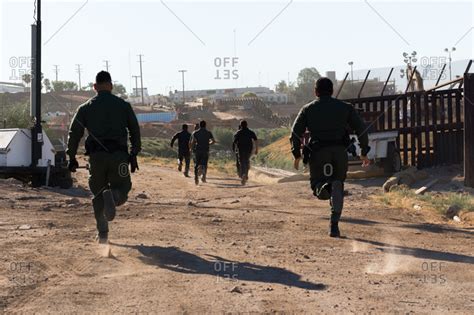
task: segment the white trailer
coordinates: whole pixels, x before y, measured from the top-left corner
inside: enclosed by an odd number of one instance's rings
[[[375,161],[379,165],[384,168],[385,173],[390,174],[401,170],[402,164],[399,150],[396,145],[396,140],[398,136],[398,131],[382,131],[378,132],[369,132],[368,134],[370,150],[367,156],[369,159]],[[360,157],[361,151],[356,134],[349,136],[352,140],[355,150],[351,150],[353,154],[348,153],[350,157],[350,161],[356,161],[355,155]]]

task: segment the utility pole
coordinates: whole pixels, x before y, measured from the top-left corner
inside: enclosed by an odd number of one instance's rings
[[[76,70],[78,74],[78,83],[79,91],[83,90],[82,89],[81,82],[81,73],[82,71],[81,66],[80,64],[76,64],[77,69]]]
[[[57,83],[58,79],[58,74],[59,70],[58,67],[59,67],[58,65],[54,65],[55,76],[55,80]]]
[[[134,96],[137,97],[138,97],[138,78],[141,76],[132,76],[135,80],[135,91]]]
[[[142,101],[142,105],[144,105],[144,95],[143,84],[143,80],[142,63],[142,59],[143,55],[141,54],[139,55],[140,71],[141,88],[141,95]]]
[[[108,71],[109,73],[109,60],[104,60],[107,73]]]
[[[179,70],[180,73],[181,71],[182,77],[182,87],[183,101],[183,105],[185,105],[185,84],[184,75],[186,71],[187,73],[187,70]]]

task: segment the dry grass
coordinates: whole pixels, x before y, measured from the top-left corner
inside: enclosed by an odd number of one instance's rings
[[[406,188],[402,188],[382,195],[374,196],[374,199],[390,207],[413,209],[414,205],[418,205],[425,209],[431,210],[446,216],[446,212],[449,207],[454,206],[458,208],[460,212],[474,212],[474,198],[470,193],[447,192],[429,192],[423,195],[416,195],[413,189]]]

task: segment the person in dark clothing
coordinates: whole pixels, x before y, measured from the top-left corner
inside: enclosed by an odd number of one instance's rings
[[[195,176],[195,182],[197,186],[199,183],[199,176],[201,173],[202,177],[201,179],[205,184],[206,180],[210,145],[214,144],[215,140],[211,132],[206,129],[206,122],[201,120],[199,130],[194,131],[191,137],[189,144],[190,149],[194,149]]]
[[[301,138],[306,129],[310,134],[309,146],[305,153],[310,153],[309,159],[311,187],[315,196],[319,199],[325,200],[330,199],[331,210],[330,229],[329,236],[334,237],[341,237],[338,225],[342,212],[344,191],[343,186],[348,168],[348,160],[347,149],[351,145],[347,128],[349,127],[356,132],[362,150],[360,158],[363,166],[367,166],[369,162],[367,155],[370,149],[365,125],[357,112],[351,104],[333,98],[333,85],[331,80],[327,78],[321,78],[316,81],[315,94],[319,98],[302,107],[293,125],[290,140],[294,157],[294,167],[298,169],[301,156]]]
[[[189,178],[190,160],[190,153],[189,142],[192,134],[188,132],[188,125],[183,123],[182,127],[182,131],[177,133],[172,137],[170,145],[173,149],[174,142],[178,139],[178,171],[182,172],[183,159],[185,162],[185,166],[184,175]]]
[[[236,168],[237,174],[241,179],[240,168],[240,160],[237,147],[235,142],[233,142],[232,145],[232,150],[235,154],[236,162]],[[238,130],[241,130],[241,126],[239,123]]]
[[[240,172],[239,176],[241,179],[242,186],[243,184],[244,186],[248,179],[248,173],[250,166],[250,159],[254,145],[255,143],[255,154],[258,154],[258,142],[256,134],[251,130],[248,127],[247,121],[243,120],[240,124],[240,129],[234,134],[233,147],[237,148],[239,160],[240,168],[239,170]]]
[[[114,219],[116,212],[116,207],[125,203],[132,185],[129,169],[129,163],[132,173],[138,170],[137,155],[141,149],[140,128],[135,114],[130,104],[111,93],[113,88],[112,79],[108,72],[102,71],[97,74],[94,89],[98,92],[95,96],[79,107],[71,123],[69,133],[67,154],[69,155],[68,169],[74,173],[79,165],[76,159],[77,150],[86,128],[88,132],[88,136],[85,142],[86,153],[89,157],[89,186],[94,196],[92,202],[97,225],[99,243],[108,243],[108,222]],[[127,137],[130,138],[131,147],[129,154]]]

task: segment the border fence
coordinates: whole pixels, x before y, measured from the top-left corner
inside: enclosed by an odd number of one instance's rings
[[[410,164],[420,168],[443,165],[456,164],[464,162],[465,173],[473,173],[469,178],[474,178],[474,117],[470,117],[474,115],[474,75],[468,72],[473,61],[470,61],[464,76],[424,91],[407,92],[411,83],[410,79],[405,93],[393,95],[383,95],[383,89],[380,96],[348,99],[344,100],[351,103],[357,108],[368,123],[368,132],[398,130],[397,144],[404,165]]]
[[[420,168],[438,165],[459,163],[463,161],[463,128],[464,116],[462,107],[463,97],[463,88],[434,91],[412,92],[396,95],[361,98],[346,100],[351,103],[362,112],[364,117],[369,124],[369,132],[376,131],[388,131],[397,130],[399,134],[397,141],[397,146],[401,153],[403,164],[415,165]]]

